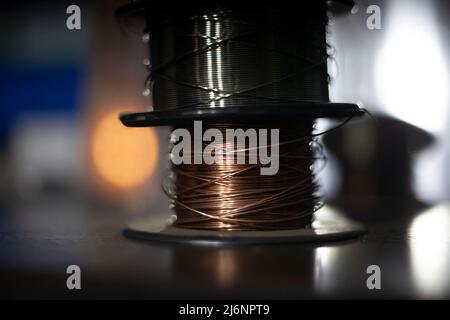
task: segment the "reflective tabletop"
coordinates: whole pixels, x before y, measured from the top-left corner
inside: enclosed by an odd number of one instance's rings
[[[227,298],[281,299],[290,298],[369,298],[450,298],[450,205],[445,203],[430,207],[387,201],[378,202],[374,207],[363,209],[385,213],[386,220],[364,221],[369,233],[356,239],[334,242],[299,244],[231,246],[198,246],[131,240],[122,235],[123,228],[131,218],[117,212],[80,206],[76,201],[53,202],[44,204],[4,208],[0,218],[0,273],[2,288],[0,292],[2,298]],[[81,290],[66,289],[67,269],[68,265],[78,265],[81,270]],[[368,290],[368,267],[374,265],[379,268],[381,290]],[[345,203],[334,204],[348,212],[363,210],[360,208],[345,208]]]

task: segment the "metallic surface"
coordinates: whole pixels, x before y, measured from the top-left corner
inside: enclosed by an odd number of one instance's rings
[[[327,48],[325,34],[327,19],[325,1],[310,2],[302,8],[288,2],[281,6],[275,3],[265,3],[258,6],[251,6],[236,2],[224,1],[196,1],[177,9],[172,7],[158,10],[158,15],[149,6],[147,20],[150,36],[150,51],[151,71],[149,81],[156,111],[192,108],[258,107],[303,102],[328,102]]]

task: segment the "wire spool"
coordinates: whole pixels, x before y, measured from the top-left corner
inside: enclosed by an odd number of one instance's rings
[[[174,175],[165,186],[165,191],[173,202],[177,218],[173,225],[167,226],[155,233],[152,228],[130,227],[126,234],[160,238],[170,234],[169,239],[178,239],[176,230],[185,229],[182,233],[189,239],[197,239],[205,231],[209,238],[224,239],[223,231],[230,232],[224,238],[245,240],[242,234],[253,230],[252,241],[259,238],[257,233],[272,230],[271,238],[284,230],[294,230],[284,239],[326,238],[331,235],[355,235],[355,225],[331,229],[319,236],[311,225],[313,213],[322,206],[311,167],[314,161],[323,156],[313,133],[314,119],[320,117],[352,117],[362,113],[356,105],[330,103],[328,98],[327,49],[326,37],[327,15],[327,1],[310,1],[294,5],[292,1],[264,2],[221,0],[196,0],[182,3],[175,8],[168,2],[156,6],[146,1],[135,2],[118,10],[119,16],[126,19],[138,13],[145,18],[146,25],[145,34],[149,33],[150,71],[146,84],[153,96],[154,112],[121,115],[121,121],[128,126],[170,125],[192,131],[193,120],[203,120],[207,128],[216,128],[224,133],[227,129],[280,128],[280,166],[278,174],[264,177],[259,174],[260,165],[219,164],[207,165],[186,164],[173,166]],[[216,147],[226,154],[238,152],[222,142]]]

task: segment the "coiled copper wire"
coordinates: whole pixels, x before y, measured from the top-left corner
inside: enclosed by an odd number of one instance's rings
[[[224,135],[227,128],[254,128],[279,129],[279,172],[275,175],[260,175],[261,164],[189,164],[172,165],[174,176],[168,178],[165,189],[174,206],[177,218],[175,225],[187,228],[229,230],[274,230],[304,228],[310,224],[312,215],[320,205],[316,182],[312,171],[313,162],[319,158],[323,158],[323,153],[312,133],[312,121],[305,120],[299,123],[277,124],[258,123],[252,124],[239,124],[213,123],[204,125],[204,130],[217,127]],[[236,153],[237,149],[224,142],[220,146],[224,153]],[[248,140],[247,142],[246,159],[248,161]],[[190,131],[193,137],[193,127],[187,127]]]

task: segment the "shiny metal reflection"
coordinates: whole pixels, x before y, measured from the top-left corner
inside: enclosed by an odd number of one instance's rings
[[[325,2],[318,2],[301,11],[292,9],[287,3],[282,9],[275,10],[270,6],[257,6],[248,13],[239,6],[229,6],[199,5],[177,15],[169,14],[149,17],[151,73],[147,84],[152,87],[155,111],[189,108],[243,107],[275,105],[305,101],[328,102],[327,46],[325,37],[327,20]]]
[[[444,203],[431,208],[422,213],[414,219],[409,228],[409,243],[413,282],[420,296],[424,298],[437,298],[445,294],[448,289],[450,281],[450,252],[449,248],[450,244],[450,203]]]

